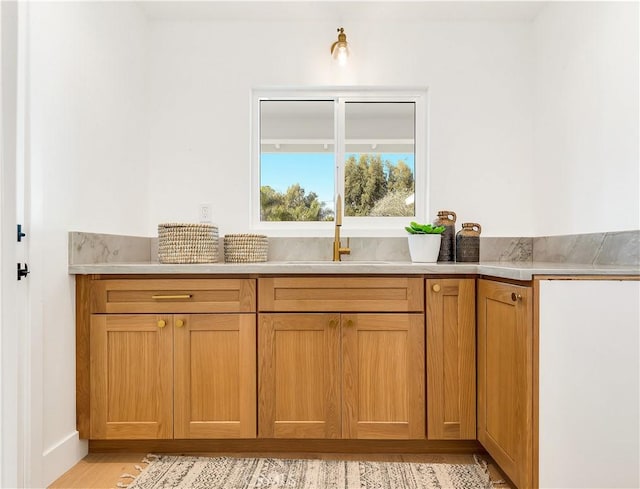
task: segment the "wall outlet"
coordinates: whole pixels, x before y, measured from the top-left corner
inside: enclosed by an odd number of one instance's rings
[[[202,203],[199,207],[199,222],[202,223],[212,223],[212,207],[211,203]]]

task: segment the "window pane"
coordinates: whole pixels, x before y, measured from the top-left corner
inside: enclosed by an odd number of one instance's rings
[[[261,133],[260,170],[260,189],[261,221],[320,221],[333,220],[335,157],[334,130],[334,101],[289,100],[285,101],[263,100],[260,104],[260,129]]]
[[[345,185],[344,212],[346,216],[406,217],[415,216],[415,102],[345,102]]]

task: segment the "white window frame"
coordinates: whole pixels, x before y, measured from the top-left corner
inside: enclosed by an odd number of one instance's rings
[[[344,136],[345,102],[415,102],[414,165],[414,195],[415,217],[357,217],[343,216],[342,236],[405,236],[404,226],[411,220],[427,223],[430,180],[428,142],[428,90],[424,88],[362,88],[328,87],[314,89],[292,88],[277,88],[253,89],[251,95],[251,160],[250,221],[252,231],[275,236],[330,236],[335,223],[331,221],[308,221],[304,222],[260,221],[260,158],[261,154],[260,129],[260,102],[266,100],[336,100],[334,117],[335,123],[335,191],[344,197],[344,169],[345,143]]]

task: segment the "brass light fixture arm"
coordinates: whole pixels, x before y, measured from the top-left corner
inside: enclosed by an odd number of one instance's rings
[[[338,44],[342,42],[346,44],[346,34],[344,34],[344,29],[345,28],[341,27],[337,29],[338,35],[338,40],[334,42],[331,46],[330,51],[333,56],[333,54],[334,50]]]

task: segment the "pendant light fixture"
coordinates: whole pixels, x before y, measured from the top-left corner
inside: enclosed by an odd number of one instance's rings
[[[338,40],[331,45],[331,54],[334,59],[341,65],[345,65],[347,63],[347,59],[349,55],[349,49],[348,44],[346,39],[346,35],[344,32],[344,28],[341,27],[337,29],[338,35]]]

